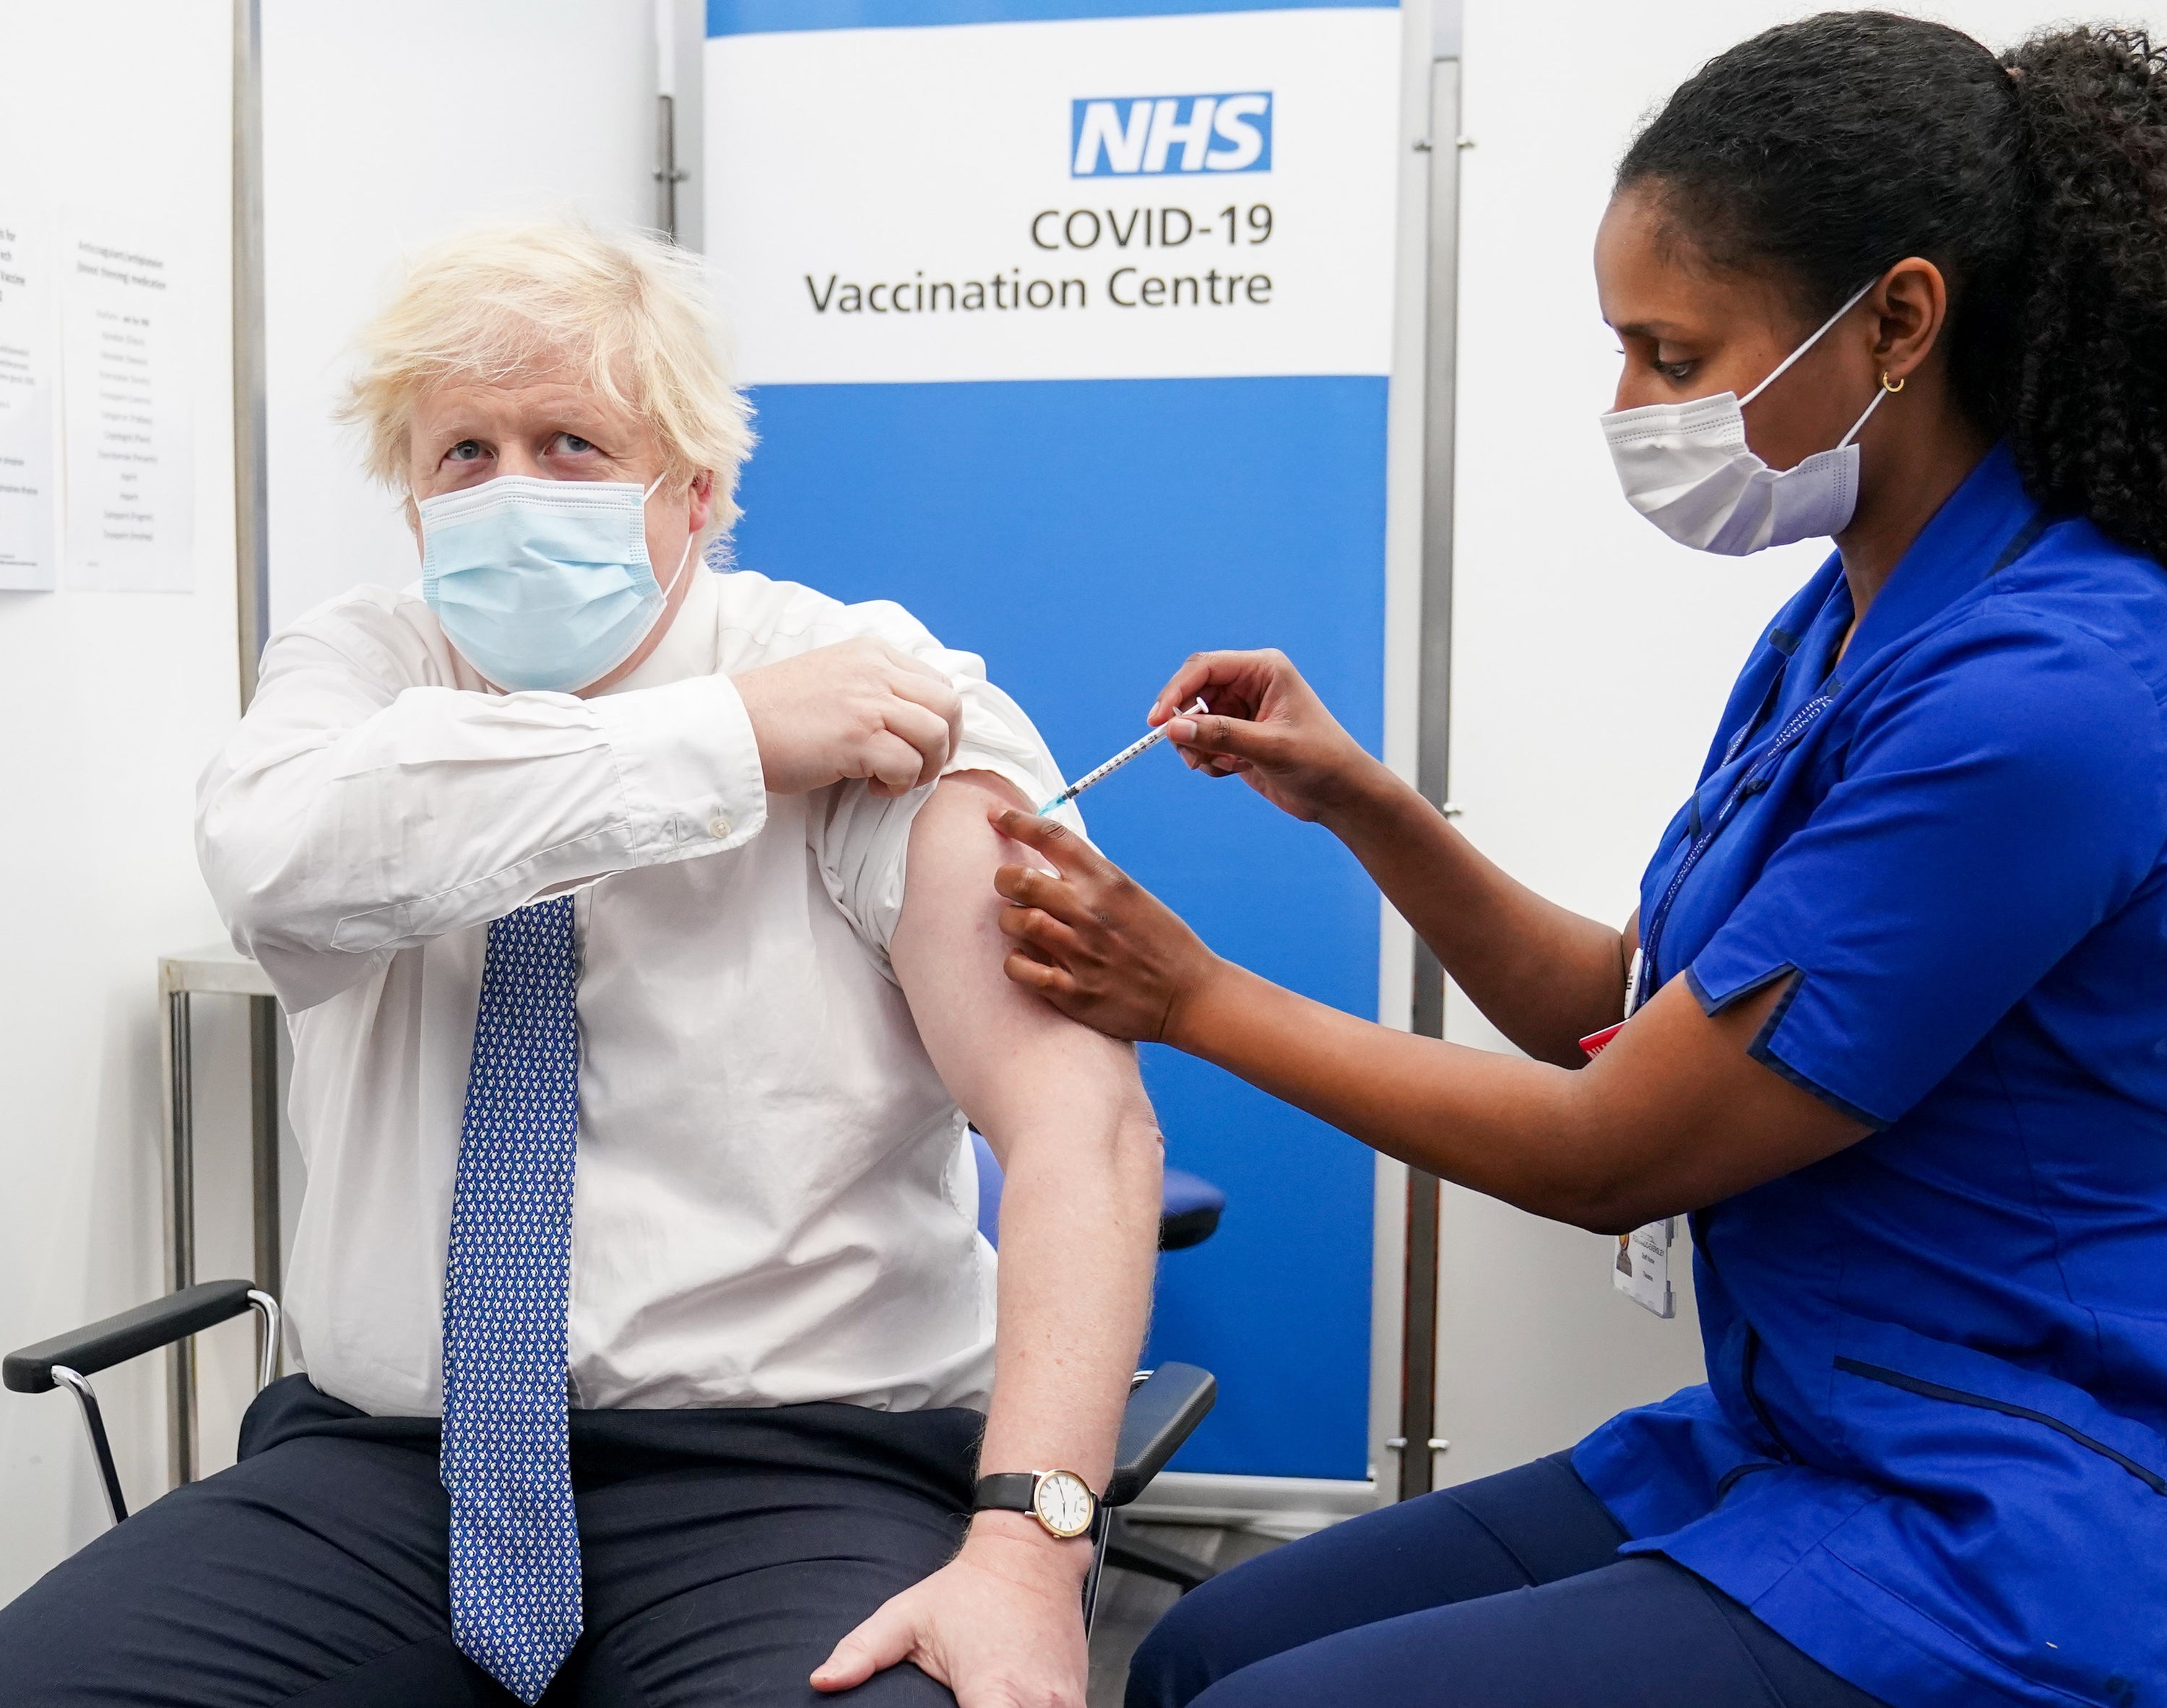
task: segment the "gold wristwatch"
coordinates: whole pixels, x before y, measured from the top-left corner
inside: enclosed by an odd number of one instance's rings
[[[1049,1535],[1059,1539],[1073,1539],[1094,1533],[1100,1510],[1099,1499],[1079,1475],[1069,1470],[1055,1470],[996,1473],[982,1477],[976,1486],[972,1510],[1009,1510],[1030,1514]]]

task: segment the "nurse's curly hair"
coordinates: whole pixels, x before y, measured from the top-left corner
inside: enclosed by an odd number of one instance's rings
[[[1629,147],[1617,188],[1650,188],[1684,237],[1719,267],[1775,270],[1789,282],[1804,319],[1817,324],[1862,284],[1908,255],[1934,261],[1951,284],[1950,369],[1958,403],[1988,431],[2007,437],[2029,493],[2051,510],[2086,516],[2113,538],[2167,561],[2167,55],[2143,29],[2102,25],[2053,29],[1999,56],[1959,30],[1883,12],[1826,13],[1766,31],[1713,60],[1679,87]]]

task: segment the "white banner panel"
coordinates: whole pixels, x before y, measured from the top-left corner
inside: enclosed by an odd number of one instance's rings
[[[1359,8],[1207,16],[1065,19],[912,29],[803,30],[716,36],[707,45],[707,246],[725,282],[749,383],[1385,374],[1390,370],[1396,114],[1378,93],[1396,87],[1400,22],[1396,10]]]

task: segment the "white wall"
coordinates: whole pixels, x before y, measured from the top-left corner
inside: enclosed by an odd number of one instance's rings
[[[0,1347],[13,1347],[156,1295],[164,1282],[155,957],[222,935],[196,870],[190,829],[193,779],[238,714],[229,391],[230,8],[226,0],[0,0],[0,60],[10,74],[0,114],[0,196],[109,209],[184,228],[194,275],[195,590],[187,596],[103,593],[0,594],[0,671],[11,738],[0,751],[0,796],[10,802],[0,880],[12,902],[0,964]],[[652,219],[654,30],[649,0],[474,0],[456,8],[402,0],[359,8],[266,0],[264,25],[273,616],[282,620],[355,581],[411,579],[414,549],[390,502],[360,481],[347,442],[329,423],[338,354],[405,248],[477,220],[570,211],[607,223]],[[103,1527],[103,1507],[72,1401],[0,1394],[0,1602]],[[199,1274],[247,1272],[246,1032],[241,1003],[213,998],[197,1003]],[[127,1491],[140,1504],[164,1487],[162,1361],[150,1358],[98,1380]],[[203,1419],[204,1467],[230,1459],[232,1427],[249,1388],[248,1329],[240,1324],[205,1338]]]
[[[419,575],[415,545],[392,497],[360,476],[353,440],[331,423],[348,341],[392,280],[402,254],[475,223],[574,214],[602,225],[653,223],[654,29],[650,0],[380,0],[368,6],[326,6],[318,0],[264,0],[264,30],[270,537],[274,625],[363,580],[400,586]],[[680,80],[697,81],[697,54],[681,49]],[[680,155],[697,161],[697,137]]]
[[[0,0],[0,62],[8,72],[0,115],[0,182],[6,195],[50,209],[72,203],[175,227],[185,233],[193,319],[194,527],[191,593],[58,592],[0,594],[0,683],[8,738],[1,746],[0,892],[8,898],[0,971],[0,1347],[13,1348],[151,1298],[162,1289],[156,955],[215,939],[220,930],[197,875],[190,829],[193,780],[239,711],[232,558],[227,267],[230,14],[222,0]],[[103,1526],[103,1509],[72,1401],[64,1394],[0,1394],[0,1602]],[[98,1381],[126,1488],[145,1497],[163,1486],[162,1364],[153,1358]],[[234,1199],[233,1162],[246,1155],[245,1101],[232,1077],[246,1033],[237,1014],[204,1014],[205,1188]],[[205,1262],[246,1266],[245,1219],[205,1214]],[[247,1356],[248,1329],[236,1324],[206,1347],[214,1388]]]
[[[1618,358],[1596,304],[1588,254],[1614,167],[1636,122],[1703,61],[1762,28],[1824,8],[1747,0],[1558,0],[1534,19],[1513,0],[1466,0],[1463,176],[1453,785],[1465,832],[1515,875],[1568,906],[1621,923],[1635,904],[1639,874],[1662,828],[1689,789],[1731,681],[1760,630],[1825,549],[1809,543],[1741,561],[1709,558],[1671,544],[1621,500],[1594,417],[1610,404]],[[1701,1378],[1691,1309],[1662,1323],[1609,1291],[1606,1242],[1455,1190],[1448,1195],[1439,1432],[1454,1442],[1439,1477],[1463,1481],[1567,1445],[1613,1411]],[[2019,0],[1968,0],[1934,13],[2000,48],[2059,13]],[[1463,998],[1451,1003],[1448,1029],[1462,1042],[1502,1045]]]

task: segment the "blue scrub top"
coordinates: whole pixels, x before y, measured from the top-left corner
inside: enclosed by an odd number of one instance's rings
[[[1852,605],[1833,557],[1766,632],[1735,688],[1696,793],[1668,828],[1643,880],[1643,932],[1656,923],[1650,986],[1680,975],[1710,1013],[1778,981],[1787,991],[1751,1047],[1756,1059],[1873,1130],[1838,1155],[1699,1211],[1691,1219],[1709,1383],[1615,1419],[1580,1445],[1573,1462],[1643,1551],[1663,1553],[1725,1590],[1808,1654],[1896,1708],[2167,1702],[2167,570],[2080,521],[2042,516],[1999,447],[1966,480],[1914,542],[1832,669]]]

